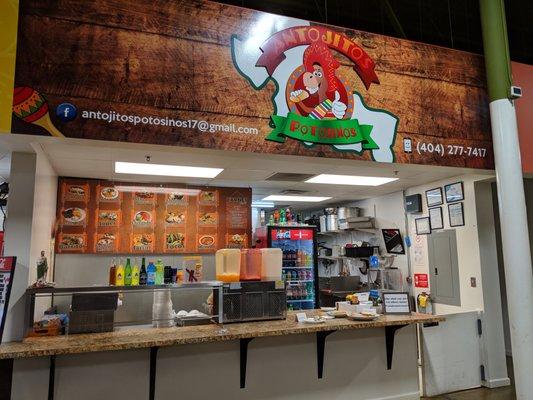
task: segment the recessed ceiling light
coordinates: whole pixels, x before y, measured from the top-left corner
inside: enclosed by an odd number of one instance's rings
[[[369,186],[377,186],[385,184],[394,181],[398,180],[398,178],[378,177],[359,176],[347,175],[321,174],[316,176],[305,181],[307,183],[331,184],[344,185]]]
[[[306,196],[300,196],[280,195],[271,195],[263,199],[263,201],[267,201],[290,202],[320,202],[331,199],[331,197]]]
[[[274,208],[275,206],[273,202],[263,201],[254,201],[251,203],[251,207],[254,208]]]
[[[117,161],[115,164],[115,173],[130,174],[168,176],[183,177],[206,178],[214,178],[220,174],[224,169],[219,168],[194,167],[188,166],[183,166],[160,164],[123,162]]]

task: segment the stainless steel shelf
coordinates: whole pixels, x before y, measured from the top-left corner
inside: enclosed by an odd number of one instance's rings
[[[68,287],[56,287],[34,288],[28,288],[25,293],[32,295],[59,294],[82,293],[100,293],[107,292],[111,293],[118,292],[140,292],[164,290],[169,289],[173,290],[188,289],[200,289],[219,288],[223,286],[223,282],[219,281],[201,281],[203,282],[191,283],[154,285],[130,286],[111,286],[107,285],[103,286],[90,286]]]
[[[362,232],[366,233],[375,234],[378,232],[378,228],[350,228],[352,229],[341,230],[331,231],[317,232],[318,235],[330,236],[334,236],[339,234],[357,232]]]

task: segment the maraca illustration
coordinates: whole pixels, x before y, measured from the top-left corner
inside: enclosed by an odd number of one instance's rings
[[[33,88],[23,86],[14,88],[13,109],[13,114],[18,118],[26,122],[37,125],[45,129],[53,136],[60,137],[65,137],[53,124],[50,118],[48,104],[43,96]]]

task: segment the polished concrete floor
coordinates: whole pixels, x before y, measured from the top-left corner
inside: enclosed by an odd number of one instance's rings
[[[458,392],[432,397],[422,398],[428,400],[516,400],[516,397],[514,389],[514,385],[511,386],[493,389],[481,388]],[[512,359],[508,357],[507,361],[509,376],[513,382],[513,372]]]

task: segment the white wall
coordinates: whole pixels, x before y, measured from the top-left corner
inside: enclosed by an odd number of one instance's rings
[[[58,179],[57,175],[46,156],[40,147],[36,149],[36,165],[32,229],[32,239],[30,249],[30,266],[36,266],[37,261],[40,257],[40,254],[44,249],[49,265],[48,277],[51,278],[52,274],[53,247],[52,242],[54,235],[54,231],[56,215],[57,192],[58,186]],[[30,268],[30,282],[36,281],[36,268]]]
[[[464,209],[465,226],[452,228],[449,224],[448,208],[446,202],[442,206],[444,225],[444,229],[451,229],[456,230],[461,303],[461,307],[442,304],[433,304],[436,314],[448,314],[484,310],[483,298],[480,249],[478,235],[474,182],[478,180],[485,180],[487,176],[465,175],[411,188],[406,191],[406,195],[421,193],[423,200],[423,212],[419,214],[409,214],[408,218],[410,235],[412,239],[412,246],[410,250],[412,273],[424,273],[429,275],[429,267],[427,241],[427,237],[423,235],[416,235],[415,219],[428,216],[428,210],[424,191],[442,186],[444,195],[444,185],[460,181],[463,181],[465,201],[463,201]],[[469,281],[473,276],[476,280],[477,286],[472,288]],[[428,289],[415,288],[415,296]],[[421,257],[416,255],[417,246],[421,251]]]

